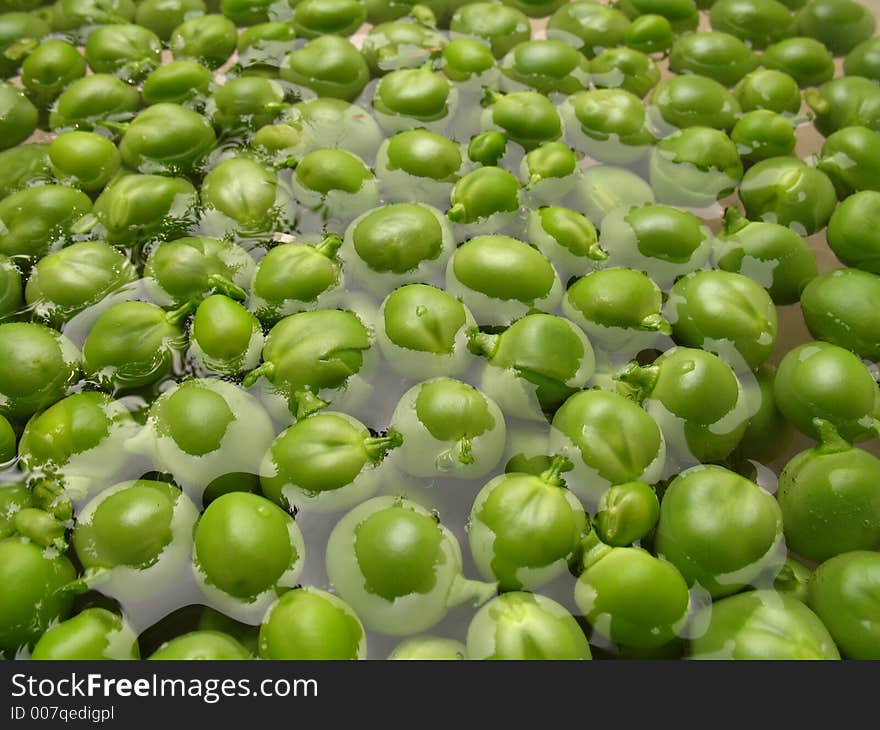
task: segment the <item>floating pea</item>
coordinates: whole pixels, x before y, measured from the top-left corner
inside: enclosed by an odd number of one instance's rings
[[[455,10],[450,21],[450,29],[453,40],[459,37],[467,37],[480,40],[487,44],[496,58],[501,58],[519,43],[530,40],[531,28],[528,18],[518,9],[505,5],[503,7],[485,2],[465,4]]]
[[[552,14],[547,25],[547,37],[564,41],[583,53],[587,58],[591,58],[607,48],[615,47],[623,44],[626,32],[630,25],[630,20],[621,10],[586,0],[579,0],[563,5]]]
[[[213,294],[202,300],[194,316],[190,336],[190,353],[205,369],[222,375],[233,376],[253,369],[258,366],[264,339],[259,320],[240,303],[222,294]]]
[[[420,67],[440,53],[447,40],[436,28],[418,21],[410,22],[401,20],[379,24],[370,29],[362,43],[361,53],[373,76],[379,76],[395,70]]]
[[[340,149],[326,149],[311,152],[304,156],[294,171],[291,184],[295,198],[307,208],[320,214],[324,220],[338,220],[346,223],[361,214],[377,206],[379,202],[378,185],[372,172],[361,159],[350,153]]]
[[[363,90],[370,76],[370,70],[366,61],[357,48],[346,39],[335,36],[324,36],[313,39],[301,48],[293,51],[285,57],[280,69],[280,76],[284,80],[311,91],[319,97],[330,97],[353,101]]]
[[[596,56],[590,64],[590,71],[593,84],[600,88],[620,88],[642,98],[659,82],[661,74],[656,62],[643,52],[632,48],[620,47],[606,49]]]
[[[155,173],[182,176],[195,172],[205,156],[217,144],[213,129],[204,117],[184,107],[174,104],[161,103],[152,105],[135,117],[125,130],[118,149],[127,167],[143,173]]]
[[[436,132],[444,132],[457,108],[458,91],[449,80],[427,65],[417,69],[398,69],[382,77],[376,87],[373,98],[373,112],[380,126],[389,134],[416,128],[423,128]]]
[[[516,91],[531,89],[546,95],[557,94],[569,94],[588,88],[590,76],[590,65],[584,56],[565,42],[558,40],[542,40],[536,39],[523,42],[514,47],[500,62],[502,77],[501,88],[506,91]]]
[[[376,157],[376,176],[385,199],[391,202],[422,202],[444,209],[448,204],[453,187],[463,170],[464,161],[461,148],[456,142],[436,133],[423,129],[417,129],[398,133],[386,139],[379,148]]]
[[[550,260],[561,279],[581,275],[597,267],[607,258],[607,253],[598,245],[598,235],[595,227],[586,216],[569,208],[551,205],[532,210],[529,214],[527,231],[529,240]]]
[[[169,45],[175,60],[190,60],[198,62],[212,70],[216,69],[223,65],[235,51],[238,33],[234,23],[223,15],[209,14],[186,19],[174,29],[170,37]]]
[[[496,92],[487,92],[490,104],[482,115],[481,126],[484,131],[495,129],[499,130],[509,139],[515,142],[528,151],[545,142],[557,140],[563,135],[562,122],[559,113],[547,97],[537,92],[531,91],[514,92],[503,95]]]
[[[76,615],[48,629],[40,638],[30,656],[31,660],[131,660],[140,658],[136,634],[124,618],[103,608],[88,608]]]
[[[595,524],[596,533],[602,542],[612,547],[625,547],[643,539],[656,527],[660,509],[658,497],[652,488],[643,482],[633,481],[611,486],[601,497],[596,515]]]
[[[450,206],[447,212],[447,217],[459,226],[463,234],[477,235],[501,229],[514,223],[520,214],[520,183],[513,174],[499,167],[490,166],[478,168],[460,178],[455,184],[450,195]]]

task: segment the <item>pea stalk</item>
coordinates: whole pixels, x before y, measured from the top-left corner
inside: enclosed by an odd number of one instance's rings
[[[368,438],[364,440],[364,448],[369,459],[375,464],[382,461],[388,452],[402,445],[403,441],[403,436],[398,432],[390,429],[385,436]]]
[[[636,401],[641,402],[649,397],[655,386],[659,375],[659,367],[653,365],[641,366],[633,360],[621,372],[613,377],[620,385],[621,394],[626,395]]]
[[[462,574],[457,574],[452,581],[446,601],[446,607],[450,609],[465,603],[477,607],[485,603],[497,594],[498,584],[465,578]]]
[[[67,527],[54,516],[46,511],[38,508],[29,507],[18,510],[13,519],[14,528],[21,535],[26,537],[36,544],[47,548],[52,547],[62,552],[66,550],[67,544],[65,533]]]

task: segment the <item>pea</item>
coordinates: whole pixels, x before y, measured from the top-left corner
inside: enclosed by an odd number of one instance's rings
[[[529,40],[531,35],[531,27],[527,16],[520,10],[510,6],[486,2],[464,4],[453,12],[449,26],[453,40],[457,37],[468,37],[480,40],[489,45],[496,59],[502,58],[518,44]]]
[[[144,0],[136,7],[135,22],[151,31],[165,44],[169,41],[174,30],[187,19],[205,14],[207,6],[203,0]]]
[[[16,436],[14,429],[5,416],[0,416],[0,464],[7,464],[13,460],[16,456],[17,451]],[[0,532],[4,538],[13,531],[9,528],[10,517],[12,517],[14,508],[11,508],[3,517]],[[10,507],[11,503],[7,502],[5,495],[5,491],[0,492],[0,503],[5,507]]]
[[[880,273],[880,238],[878,234],[877,223],[880,219],[880,193],[871,190],[856,193],[845,199],[834,212],[828,224],[827,241],[830,248],[840,261],[848,266],[875,273]]]
[[[48,143],[31,143],[16,146],[0,152],[0,200],[9,196],[13,193],[31,186],[51,182],[52,178],[51,166],[48,157]]]
[[[861,42],[849,51],[844,61],[844,71],[847,76],[860,76],[876,81],[880,81],[880,42],[875,38],[870,38]]]
[[[433,17],[432,24],[440,24],[445,28],[448,21],[449,3],[444,0],[429,0],[424,3],[419,3],[414,0],[392,0],[388,2],[384,0],[365,0],[368,21],[374,24],[383,23],[406,16],[411,16],[417,19],[424,17],[426,23]]]
[[[669,51],[674,43],[674,32],[670,21],[662,15],[647,13],[634,18],[624,34],[624,39],[628,47],[647,54],[660,53]]]
[[[447,41],[444,35],[432,27],[419,22],[407,22],[403,20],[378,24],[371,29],[363,41],[361,49],[362,56],[372,76],[380,76],[391,71],[407,68],[418,68],[440,53]]]
[[[70,131],[58,135],[49,146],[48,153],[56,179],[61,182],[88,192],[99,192],[117,174],[122,161],[119,151],[113,143],[105,137],[92,132]]]
[[[238,302],[223,294],[213,294],[203,299],[194,315],[190,337],[191,353],[202,366],[208,370],[223,375],[236,375],[254,369],[259,363],[260,353],[264,343],[263,334],[259,321]]]
[[[101,608],[90,608],[48,629],[40,638],[31,654],[32,660],[120,660],[140,658],[136,633],[121,616]]]
[[[9,258],[0,254],[0,320],[7,319],[18,311],[23,301],[21,272]]]
[[[732,86],[758,66],[758,57],[743,41],[731,34],[717,31],[710,31],[681,36],[673,44],[669,58],[670,70],[678,74],[688,73],[697,74],[711,78],[726,86]]]
[[[880,360],[880,323],[876,322],[876,305],[880,300],[880,279],[874,274],[856,269],[845,268],[833,270],[815,278],[805,287],[801,296],[801,304],[805,322],[813,337],[848,349],[860,357],[872,361]]]
[[[285,95],[280,83],[273,79],[268,79],[256,76],[242,76],[227,82],[216,90],[209,101],[208,108],[213,124],[222,131],[229,131],[241,129],[257,129],[274,121],[285,109]]]
[[[547,97],[533,91],[521,91],[505,95],[490,94],[490,105],[483,113],[481,125],[484,130],[497,129],[528,151],[545,142],[559,139],[562,135],[562,122],[559,114]]]
[[[786,6],[776,0],[719,0],[712,5],[710,12],[710,19],[713,30],[727,32],[749,43],[754,49],[762,49],[776,42],[795,35],[796,19]]]
[[[535,594],[515,591],[502,594],[488,602],[474,615],[468,628],[467,639],[467,655],[469,659],[519,660],[588,660],[592,658],[588,642],[577,622],[562,605],[540,594]]]
[[[498,166],[499,161],[507,154],[507,136],[498,130],[489,130],[473,136],[468,144],[467,155],[470,160],[483,166]]]
[[[457,92],[450,81],[440,74],[435,72],[427,65],[418,69],[401,69],[393,71],[382,77],[376,87],[373,99],[373,110],[379,124],[389,133],[420,127],[439,132],[445,129],[457,106]]]
[[[785,466],[780,474],[778,498],[784,521],[786,541],[790,549],[810,560],[821,561],[855,550],[874,549],[880,542],[880,491],[877,480],[880,464],[876,457],[845,442],[830,423],[817,418],[814,427],[820,440],[819,444],[794,456]]]
[[[515,219],[520,209],[520,184],[511,173],[499,167],[490,166],[478,168],[462,177],[455,183],[450,196],[451,205],[447,211],[447,217],[455,223],[468,226],[474,233],[481,233],[487,230],[497,230]]]
[[[836,204],[836,196],[833,184],[826,174],[794,157],[783,156],[770,158],[757,163],[744,174],[740,187],[740,197],[749,218],[788,226],[802,235],[811,235],[827,225]]]
[[[776,405],[774,394],[775,368],[765,364],[755,371],[755,382],[747,386],[746,393],[751,402],[751,413],[746,430],[734,453],[734,458],[758,461],[763,464],[780,457],[790,446],[795,429],[784,417]]]
[[[592,58],[604,49],[622,45],[625,35],[630,24],[629,19],[620,10],[585,0],[576,0],[575,2],[567,3],[554,12],[547,24],[547,37],[564,41],[583,53],[588,58]]]
[[[50,28],[44,20],[36,15],[28,12],[16,11],[9,12],[12,8],[4,7],[4,11],[0,17],[0,73],[4,79],[14,76],[24,55],[35,51],[40,39],[50,32]]]
[[[22,65],[21,77],[23,86],[41,106],[46,106],[53,102],[70,83],[86,75],[86,61],[72,44],[61,40],[48,40],[39,44],[28,56]]]
[[[517,45],[502,59],[500,66],[502,74],[502,88],[508,91],[531,89],[544,94],[568,94],[582,90],[588,86],[589,82],[590,65],[583,55],[566,43],[559,40],[529,40]]]
[[[787,595],[803,603],[807,604],[808,584],[813,572],[811,569],[789,556],[785,562],[782,569],[774,581],[774,590]]]
[[[19,256],[39,258],[58,246],[62,242],[68,240],[73,226],[80,218],[91,210],[91,202],[85,194],[77,190],[59,185],[43,185],[18,191],[0,201],[0,220],[4,226],[0,239],[0,252],[8,256]]]
[[[310,139],[310,149],[331,148],[343,149],[368,161],[374,160],[383,138],[380,127],[366,109],[340,99],[324,98],[318,98],[299,102],[291,108],[288,123],[301,129]]]
[[[268,21],[251,26],[240,33],[237,44],[238,58],[238,63],[243,69],[252,70],[269,70],[276,76],[285,55],[292,50],[292,43],[296,36],[294,29],[289,23],[278,21]]]
[[[591,79],[594,85],[600,88],[620,88],[642,98],[660,81],[660,70],[655,61],[643,52],[632,48],[621,47],[606,49],[596,56],[590,64]]]
[[[598,243],[598,235],[595,227],[586,216],[572,209],[558,206],[546,206],[530,212],[528,220],[528,237],[534,244],[551,262],[562,279],[579,275],[591,270],[607,259],[607,254]]]
[[[583,171],[576,182],[570,198],[574,207],[582,211],[595,225],[600,226],[607,214],[617,208],[624,208],[654,202],[654,194],[650,185],[635,173],[624,168],[607,165],[596,165]]]
[[[845,439],[852,441],[865,439],[876,431],[875,411],[877,399],[877,386],[870,372],[854,354],[836,345],[817,341],[803,344],[790,350],[780,362],[774,387],[775,396],[779,409],[801,432],[815,437],[819,432],[814,419],[823,419],[831,423]]]
[[[791,120],[781,115],[766,109],[759,109],[746,113],[739,119],[731,132],[731,140],[735,143],[742,158],[752,162],[756,162],[776,157],[783,157],[793,153],[796,145],[795,131]]]
[[[747,276],[767,290],[776,305],[792,304],[798,301],[804,288],[818,273],[816,257],[803,238],[789,228],[775,223],[747,221],[734,207],[725,211],[724,228],[721,235],[715,241],[714,260],[718,268]]]
[[[90,129],[101,126],[103,121],[121,121],[131,117],[139,107],[140,97],[136,89],[112,75],[106,74],[93,74],[77,80],[70,84],[59,96],[49,116],[49,124],[52,130],[57,132],[69,129]]]
[[[425,284],[415,283],[402,286],[389,294],[380,306],[377,339],[386,361],[397,372],[412,379],[459,375],[471,364],[467,346],[467,331],[476,326],[473,316],[464,304],[443,290]]]
[[[793,77],[801,88],[820,85],[830,80],[835,72],[832,55],[822,43],[812,38],[802,37],[794,37],[781,40],[767,47],[761,57],[761,63],[765,68],[784,72]]]
[[[224,16],[239,26],[248,26],[269,21],[270,7],[274,4],[272,0],[220,0],[219,7]],[[278,8],[278,12],[284,15],[285,19],[289,18],[291,8]]]
[[[833,558],[820,565],[811,578],[808,587],[808,604],[827,627],[836,644],[848,659],[876,659],[880,654],[880,637],[874,622],[863,620],[862,616],[871,614],[871,607],[877,598],[880,566],[876,552],[854,551]]]
[[[841,200],[855,192],[866,190],[880,191],[880,136],[873,130],[860,126],[843,127],[827,137],[823,145],[817,167],[830,177]]]
[[[346,414],[326,412],[303,419],[284,431],[272,442],[263,459],[260,474],[261,490],[265,496],[286,509],[326,512],[348,509],[370,497],[379,489],[380,481],[387,470],[383,468],[383,459],[403,442],[401,436],[392,430],[385,437],[374,437],[360,421]]]
[[[260,628],[259,648],[261,657],[265,659],[309,660],[345,660],[366,658],[367,642],[363,626],[349,605],[339,598],[329,593],[313,588],[306,587],[287,592],[268,609]]]
[[[343,150],[316,150],[305,155],[295,169],[292,180],[292,187],[295,198],[304,206],[319,213],[325,220],[332,219],[345,223],[379,204],[378,185],[372,172],[360,158]]]
[[[677,567],[690,586],[697,583],[715,598],[732,594],[755,582],[767,571],[778,570],[784,559],[782,531],[783,519],[779,506],[773,496],[754,483],[719,466],[699,465],[682,472],[668,486],[662,499],[655,543],[658,556],[663,557]]]
[[[139,114],[127,128],[120,143],[119,150],[127,166],[144,173],[160,173],[174,175],[184,175],[192,173],[216,143],[215,134],[207,120],[200,115],[176,104],[155,104]]]
[[[167,103],[199,105],[208,94],[213,82],[213,76],[210,69],[195,61],[187,60],[176,60],[158,67],[145,80],[142,86],[143,101],[147,104]]]
[[[60,400],[75,380],[79,371],[79,353],[74,345],[63,335],[40,324],[23,322],[0,324],[0,348],[5,366],[0,376],[0,414],[13,419],[26,418]]]
[[[76,571],[66,557],[54,551],[47,552],[41,547],[25,539],[11,537],[0,541],[0,572],[7,587],[0,602],[0,627],[0,646],[5,650],[15,650],[22,646],[35,643],[52,623],[67,616],[72,608],[72,595],[62,589],[76,577]]]
[[[695,620],[706,626],[705,632],[691,641],[689,652],[692,659],[733,659],[752,660],[785,658],[789,660],[833,660],[841,658],[831,636],[818,616],[798,600],[785,594],[770,590],[757,590],[726,598],[702,609]]]
[[[84,56],[90,68],[96,73],[114,74],[126,82],[140,81],[161,64],[161,41],[157,35],[143,26],[132,24],[108,24],[97,27],[89,34],[85,47]]]
[[[247,660],[252,658],[250,652],[234,638],[226,634],[216,631],[200,630],[181,635],[163,643],[148,659],[153,660]]]
[[[292,25],[298,37],[309,39],[329,34],[348,36],[355,32],[364,22],[367,12],[363,4],[357,0],[301,0],[294,9],[292,21]]]
[[[23,93],[11,84],[4,82],[0,82],[0,108],[4,109],[0,121],[0,149],[5,149],[13,147],[28,138],[37,127],[38,113],[36,108]]]
[[[466,648],[461,642],[453,640],[425,635],[407,639],[398,644],[388,656],[388,660],[465,660]]]
[[[136,6],[133,0],[58,0],[53,7],[52,20],[52,27],[54,31],[76,31],[72,34],[78,40],[84,40],[93,26],[115,23],[130,23],[134,21],[136,13]]]
[[[563,313],[582,328],[594,343],[605,350],[634,355],[639,351],[647,348],[658,339],[661,334],[671,334],[671,328],[661,315],[662,293],[656,284],[645,274],[631,269],[611,267],[591,272],[572,283],[565,295],[562,304]]]
[[[233,22],[220,15],[209,14],[186,19],[171,32],[169,45],[175,60],[190,60],[195,61],[213,70],[223,65],[236,49],[237,39],[237,29]]]
[[[659,515],[659,503],[657,495],[651,487],[643,482],[632,481],[610,487],[602,496],[599,502],[595,523],[596,534],[603,543],[612,547],[625,547],[645,538],[655,528]]]
[[[661,80],[653,90],[650,100],[660,117],[659,121],[678,129],[695,126],[709,127],[726,131],[732,128],[741,111],[739,104],[731,92],[713,79],[695,75],[671,76]]]
[[[810,0],[798,15],[797,20],[798,29],[803,35],[815,38],[820,41],[835,55],[845,55],[861,42],[867,40],[873,35],[876,25],[875,17],[865,6],[852,0]]]
[[[743,77],[734,90],[734,94],[745,112],[764,109],[781,114],[797,114],[801,106],[801,95],[796,81],[787,72],[769,69],[755,70]]]
[[[483,76],[492,72],[495,68],[495,59],[490,49],[483,43],[478,40],[464,37],[453,39],[443,47],[441,69],[447,77],[454,82],[463,83],[473,79],[478,80]]]
[[[443,619],[450,607],[469,601],[484,601],[494,594],[495,586],[463,578],[460,548],[454,535],[426,509],[411,501],[393,497],[376,497],[360,504],[344,516],[333,529],[328,540],[326,555],[327,573],[334,588],[358,615],[368,629],[391,635],[408,635],[427,630]]]
[[[584,152],[594,159],[614,164],[627,164],[635,162],[646,154],[653,140],[653,136],[647,125],[647,112],[644,102],[633,94],[622,89],[595,89],[579,92],[569,97],[563,104],[560,110],[570,144],[576,149]]]
[[[880,131],[880,87],[872,81],[860,77],[853,76],[834,79],[823,84],[816,89],[810,89],[804,95],[806,102],[815,113],[814,124],[819,132],[826,137],[844,127],[853,126],[864,126],[876,131]]]

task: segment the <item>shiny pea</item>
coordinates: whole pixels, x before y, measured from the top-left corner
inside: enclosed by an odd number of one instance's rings
[[[320,97],[326,96],[352,101],[360,94],[369,79],[370,71],[363,56],[348,40],[335,36],[322,36],[308,42],[305,46],[288,54],[283,61],[280,72],[281,79],[310,90]]]
[[[0,117],[0,149],[5,149],[13,147],[28,138],[36,128],[38,119],[38,110],[18,88],[6,82],[0,82],[0,107],[4,111]]]
[[[874,273],[880,273],[880,208],[880,193],[870,190],[855,193],[844,200],[833,213],[828,224],[827,237],[828,245],[838,259],[846,265]]]
[[[207,9],[204,0],[144,0],[137,5],[135,17],[135,22],[151,31],[165,44],[169,41],[174,30],[187,19],[205,14]]]
[[[235,50],[237,42],[237,30],[234,23],[222,15],[204,15],[187,19],[174,29],[170,37],[170,48],[176,60],[183,59],[194,60],[213,70],[218,68],[226,62]]]
[[[744,112],[762,109],[773,111],[778,113],[797,114],[801,107],[802,99],[796,80],[783,71],[768,69],[761,69],[748,74],[737,84],[734,93]]]
[[[583,55],[563,41],[548,39],[550,40],[530,40],[517,45],[501,60],[500,67],[503,75],[502,82],[502,89],[513,91],[529,88],[544,94],[569,94],[586,88],[589,83],[590,64]]]
[[[823,144],[817,166],[822,171],[832,180],[841,200],[855,192],[866,190],[880,191],[880,136],[876,131],[860,126],[848,126],[829,135]]]
[[[450,29],[453,40],[458,36],[475,38],[483,41],[489,45],[495,58],[501,58],[519,43],[530,40],[531,28],[527,16],[517,9],[506,5],[502,6],[483,2],[464,4],[453,13],[450,23]]]
[[[713,30],[727,32],[751,44],[752,48],[762,49],[775,42],[795,34],[796,19],[786,6],[776,0],[719,0],[712,5],[710,12],[710,19]]]
[[[673,45],[669,57],[669,66],[671,71],[678,74],[686,73],[697,74],[711,78],[729,87],[733,85],[758,66],[758,57],[742,40],[728,33],[716,31],[709,31],[680,36]]]
[[[54,174],[58,181],[80,189],[88,193],[100,191],[117,173],[122,163],[119,151],[112,141],[96,133],[81,131],[69,131],[59,135],[50,143],[48,152]]]
[[[161,63],[161,41],[153,32],[144,27],[134,24],[109,24],[100,26],[91,32],[86,43],[84,54],[90,68],[96,73],[114,74],[126,82],[134,82],[142,80]]]
[[[821,41],[834,55],[845,55],[859,43],[873,36],[876,26],[876,21],[873,13],[862,4],[853,0],[810,0],[797,16],[797,26],[800,33]]]
[[[816,39],[804,37],[794,37],[781,40],[767,47],[761,58],[761,63],[765,68],[785,72],[795,79],[801,88],[819,85],[831,79],[835,73],[833,57],[826,47]]]
[[[301,0],[294,9],[292,21],[292,26],[298,37],[310,39],[323,35],[333,34],[343,36],[349,36],[359,28],[366,18],[366,9],[360,0]]]
[[[210,69],[195,61],[187,60],[177,60],[161,66],[151,73],[145,80],[142,87],[143,100],[146,104],[167,103],[185,104],[190,103],[198,103],[207,96],[213,82],[213,76]]]
[[[727,131],[731,129],[741,111],[740,106],[733,94],[715,80],[701,76],[685,75],[663,79],[654,89],[651,96],[651,102],[658,111],[662,121],[675,128],[681,129],[692,126],[704,126]]]
[[[23,85],[40,104],[47,105],[54,101],[69,84],[86,75],[86,59],[79,53],[74,45],[62,40],[48,40],[41,43],[23,62],[21,76]]]
[[[562,122],[556,109],[546,96],[533,91],[521,91],[504,95],[490,94],[491,105],[483,112],[482,125],[484,129],[499,129],[511,140],[529,151],[543,142],[558,140],[562,135]]]
[[[102,121],[119,121],[132,117],[140,104],[140,96],[136,88],[109,74],[92,74],[73,82],[62,92],[49,116],[49,124],[52,130],[56,132],[68,129],[80,129],[89,130],[95,127],[100,127]]]
[[[263,336],[259,321],[241,304],[222,294],[214,294],[207,297],[200,303],[193,319],[191,335],[191,346],[193,354],[202,365],[212,371],[225,375],[236,375],[250,370],[257,366],[263,343]]]
[[[844,71],[846,75],[852,75],[864,77],[876,81],[880,81],[880,40],[875,37],[861,42],[848,53],[844,62]]]
[[[791,120],[775,112],[765,109],[758,109],[746,113],[736,122],[730,136],[742,158],[751,162],[789,155],[794,151],[796,143],[795,132]]]
[[[604,49],[622,45],[627,30],[630,24],[629,18],[621,10],[585,0],[579,0],[563,5],[553,13],[547,25],[547,34],[548,38],[561,40],[571,45],[590,59]]]
[[[607,49],[598,54],[590,64],[591,78],[595,86],[602,88],[620,88],[642,98],[660,81],[660,70],[655,61],[641,51],[631,48],[621,47]]]
[[[8,256],[20,256],[40,258],[71,236],[71,231],[80,218],[92,210],[91,200],[81,190],[59,185],[41,185],[19,191],[0,201],[0,221],[4,224],[0,236],[0,252]]]
[[[662,15],[648,13],[637,16],[627,28],[624,37],[627,46],[647,54],[665,52],[671,49],[674,39],[674,32],[669,20]]]
[[[372,28],[364,39],[361,51],[371,73],[376,77],[397,69],[421,67],[441,51],[447,40],[436,28],[419,22],[394,21],[378,25]]]
[[[208,121],[200,115],[179,105],[165,103],[152,105],[138,115],[125,130],[119,148],[122,159],[128,167],[143,173],[156,173],[180,176],[191,174],[197,169],[202,160],[215,145],[216,137]]]

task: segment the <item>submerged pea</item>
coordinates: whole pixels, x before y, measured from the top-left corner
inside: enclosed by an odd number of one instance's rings
[[[174,29],[170,37],[169,45],[175,60],[191,60],[200,63],[213,70],[218,68],[226,62],[235,50],[237,41],[237,30],[234,23],[223,15],[209,14],[187,19]]]
[[[528,224],[528,238],[551,262],[562,279],[583,274],[601,265],[607,258],[607,254],[598,243],[598,236],[595,226],[586,216],[569,208],[550,205],[533,210],[529,213]]]
[[[600,161],[615,164],[628,164],[639,160],[649,149],[654,137],[648,125],[647,110],[643,101],[633,94],[622,89],[596,89],[577,93],[569,97],[561,106],[560,113],[565,124],[566,136],[573,147]]]
[[[0,201],[0,253],[9,256],[18,256],[37,259],[69,241],[78,221],[92,210],[91,200],[80,190],[60,185],[48,184],[27,188],[12,194]]]
[[[605,49],[622,45],[627,31],[630,25],[630,20],[621,10],[586,0],[579,0],[563,5],[552,14],[547,25],[547,37],[564,41],[591,58]]]
[[[459,36],[469,37],[478,39],[489,45],[495,58],[501,58],[519,43],[528,41],[531,35],[531,29],[528,18],[519,10],[508,5],[502,6],[484,2],[480,3],[467,3],[455,10],[450,22],[450,29],[453,40]]]
[[[203,299],[194,315],[190,335],[191,354],[204,368],[222,375],[233,376],[257,367],[264,340],[260,322],[242,304],[222,294],[213,294]]]
[[[461,147],[453,140],[424,128],[399,132],[386,139],[378,149],[375,171],[383,194],[390,202],[422,202],[442,208],[447,205],[454,185],[462,171],[464,161]]]
[[[312,91],[316,95],[322,97],[327,96],[352,101],[360,94],[369,79],[370,71],[361,53],[348,40],[334,36],[323,36],[310,41],[300,49],[293,51],[285,57],[280,70],[280,76],[284,80]]]
[[[41,42],[29,55],[22,65],[21,77],[23,85],[41,105],[47,106],[57,98],[68,85],[86,74],[86,59],[79,53],[74,45],[62,40],[52,39]]]
[[[606,49],[595,57],[590,64],[590,76],[594,85],[601,88],[620,88],[642,98],[660,81],[660,70],[655,61],[643,52],[630,48],[621,47]]]
[[[325,220],[331,219],[345,223],[378,205],[379,200],[378,185],[372,172],[359,157],[340,149],[324,149],[311,152],[304,156],[294,171],[292,179],[293,194],[302,205],[317,213]]]
[[[157,35],[150,30],[140,25],[127,23],[101,25],[90,32],[85,45],[84,56],[90,68],[96,73],[112,74],[129,83],[140,81],[161,64],[161,41]]]

